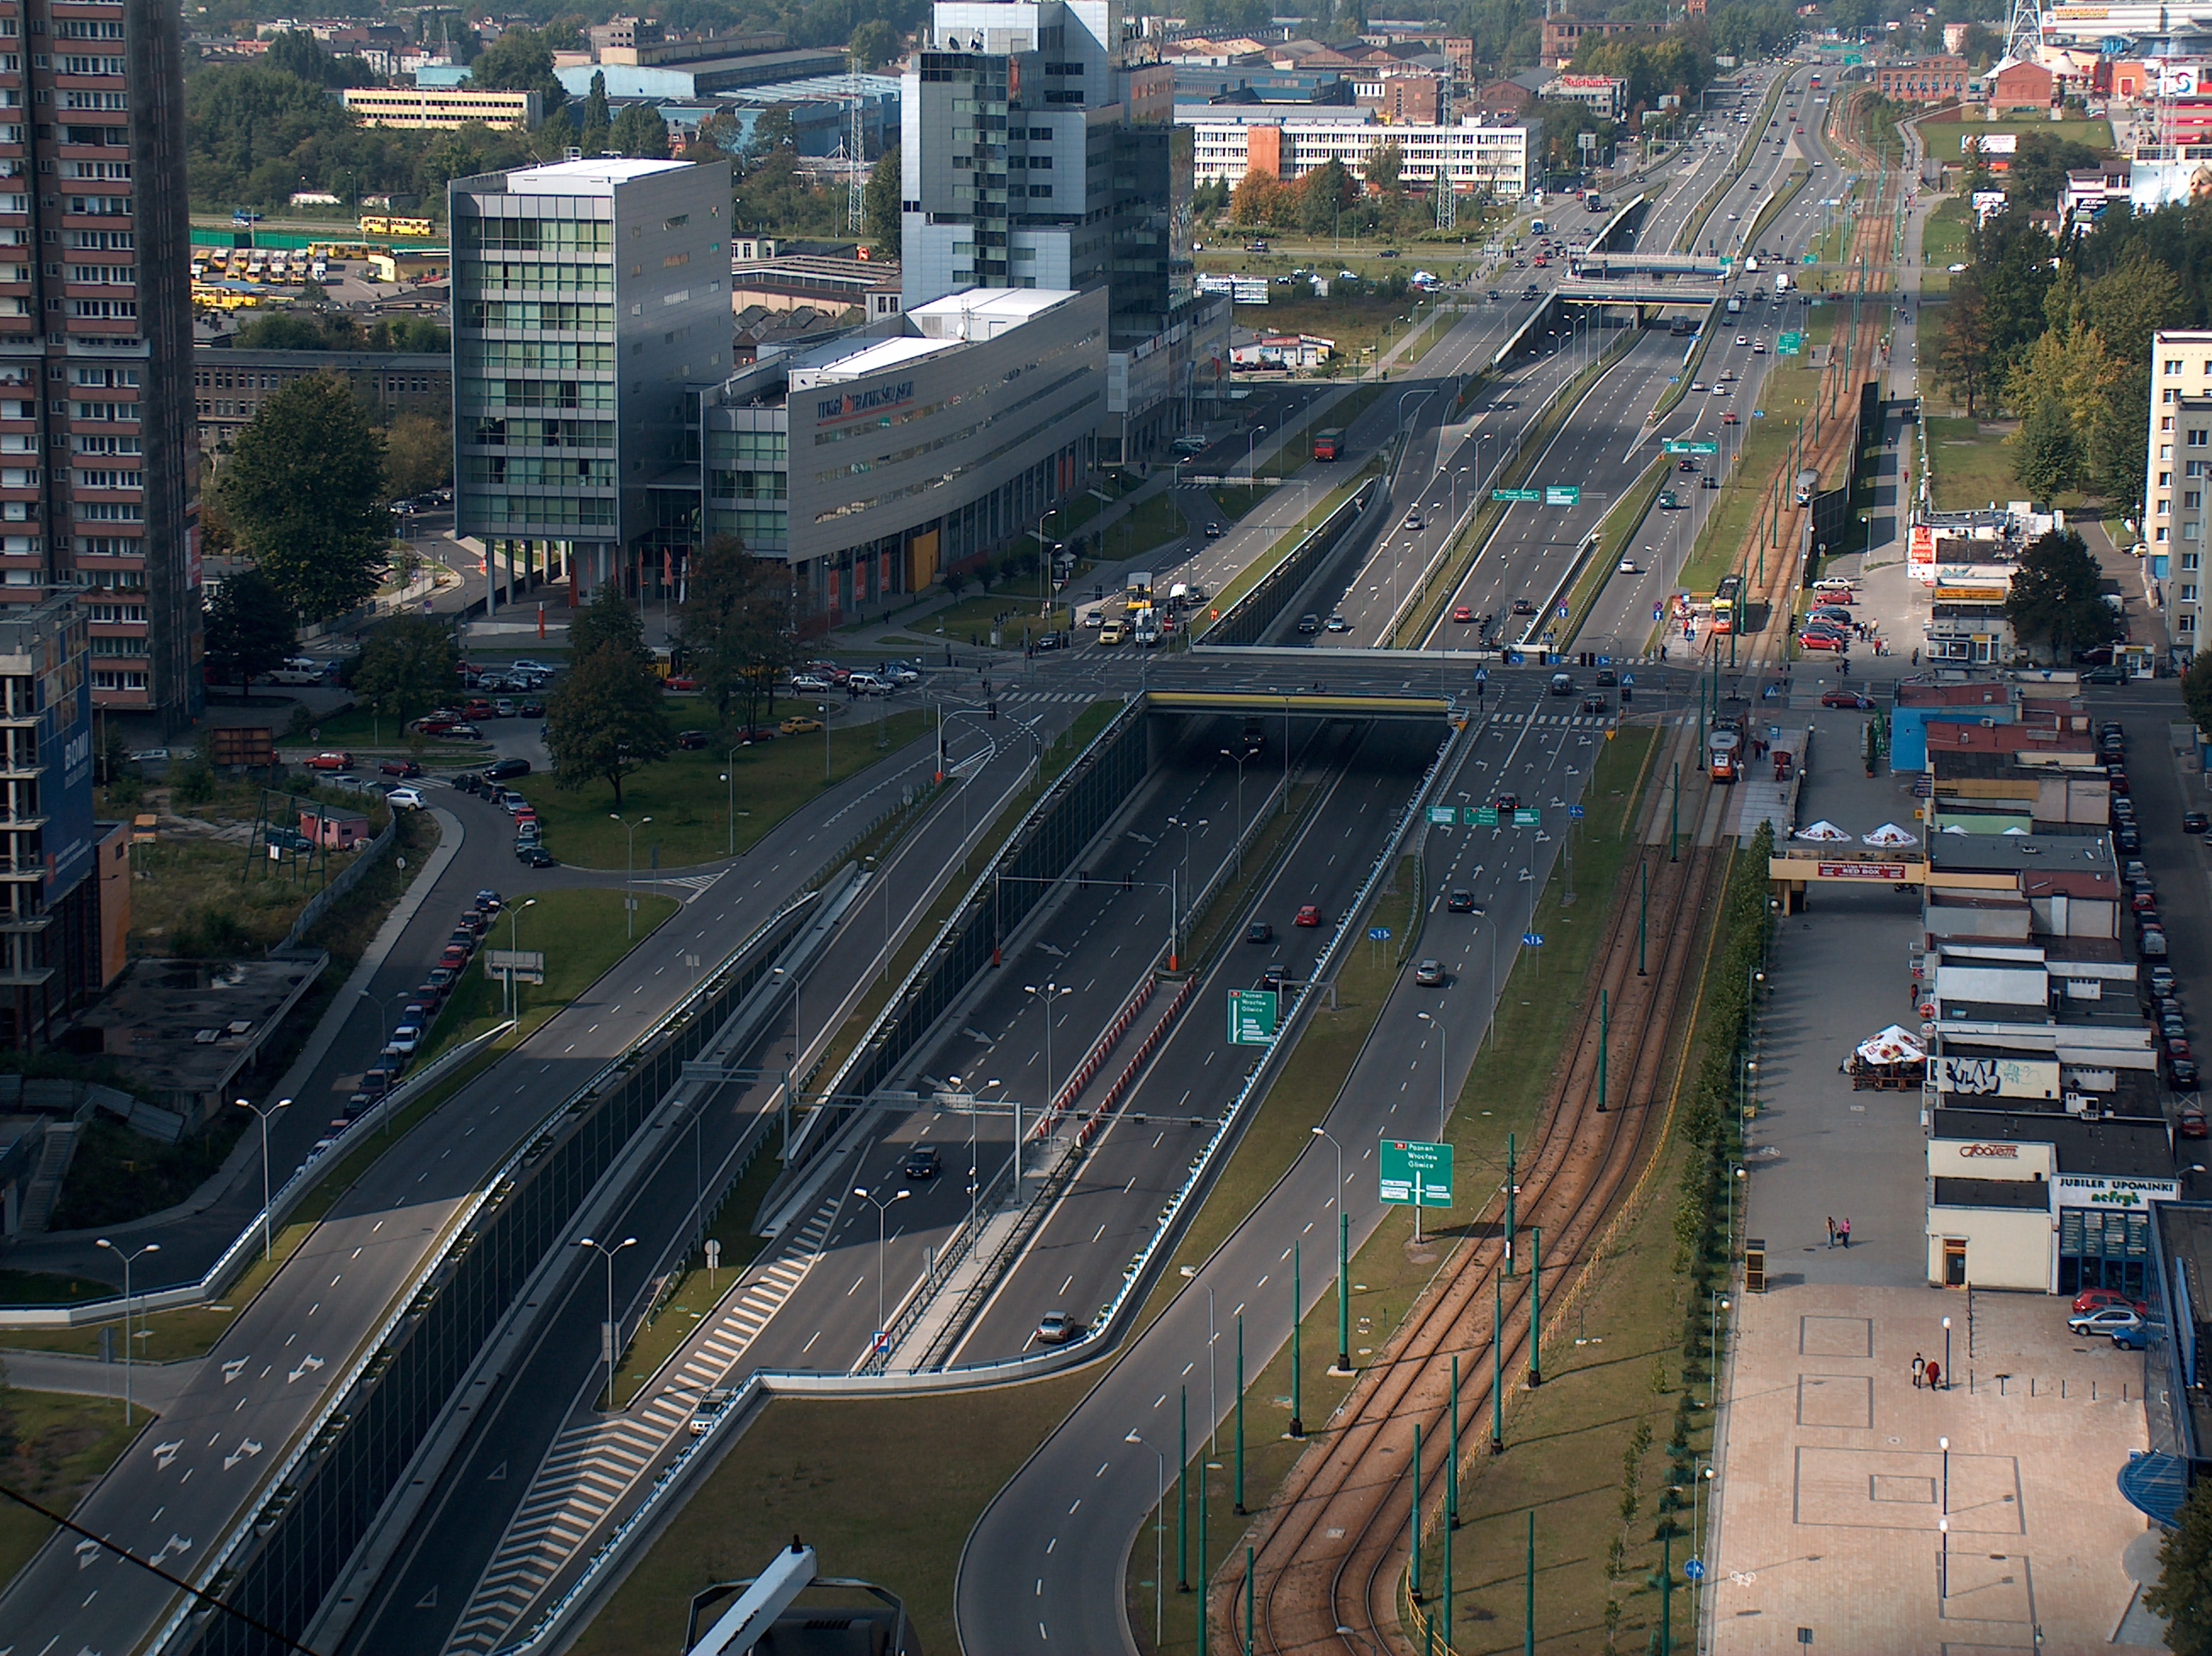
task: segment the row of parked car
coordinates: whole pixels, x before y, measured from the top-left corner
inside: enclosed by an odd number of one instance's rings
[[[495,889],[483,888],[460,915],[438,961],[404,1005],[374,1064],[365,1071],[360,1087],[349,1097],[341,1118],[331,1121],[329,1133],[317,1142],[310,1154],[327,1150],[356,1119],[398,1085],[421,1050],[430,1026],[503,904],[502,896]]]
[[[889,695],[899,689],[920,683],[921,677],[918,664],[906,661],[886,661],[872,669],[854,669],[824,659],[803,664],[790,679],[789,689],[801,694],[821,694],[841,689],[855,695]]]

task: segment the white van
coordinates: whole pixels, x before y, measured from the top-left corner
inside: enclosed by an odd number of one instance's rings
[[[854,695],[886,696],[892,693],[894,686],[873,673],[857,672],[851,674],[847,680],[847,686]]]

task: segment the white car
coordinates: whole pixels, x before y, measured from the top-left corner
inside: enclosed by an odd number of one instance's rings
[[[1618,573],[1631,575],[1636,575],[1640,573],[1639,566],[1634,559],[1625,557],[1620,561],[1617,569]]]
[[[414,810],[424,808],[425,802],[419,790],[410,787],[392,788],[386,796],[388,803],[396,810]]]
[[[824,693],[832,687],[828,680],[816,674],[804,673],[793,676],[789,686],[795,692],[811,694]]]
[[[387,1047],[405,1056],[412,1056],[419,1047],[422,1032],[418,1026],[408,1024],[400,1026],[393,1031]]]
[[[1964,273],[1967,269],[1967,265],[1962,263],[1954,263],[1947,266],[1947,272],[1954,275]]]

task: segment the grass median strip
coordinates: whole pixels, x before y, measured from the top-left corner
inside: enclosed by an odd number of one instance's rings
[[[1508,975],[1493,1032],[1457,1097],[1447,1136],[1454,1147],[1458,1207],[1428,1218],[1429,1245],[1413,1248],[1410,1215],[1392,1214],[1352,1259],[1349,1342],[1356,1368],[1373,1361],[1504,1180],[1507,1135],[1518,1135],[1524,1153],[1579,1013],[1579,995],[1557,988],[1582,983],[1595,963],[1610,916],[1610,899],[1635,845],[1635,811],[1656,732],[1633,727],[1621,731],[1595,761],[1569,883],[1564,861],[1549,880],[1534,915],[1546,947],[1524,953]],[[1176,1253],[1188,1263],[1206,1257],[1313,1143],[1310,1129],[1340,1093],[1396,974],[1362,949],[1346,958],[1335,1018],[1318,1014],[1302,1036],[1297,1062],[1275,1082]],[[1247,1388],[1246,1505],[1256,1513],[1273,1497],[1305,1446],[1284,1438],[1291,1395],[1288,1346],[1261,1364]],[[1128,1558],[1127,1604],[1140,1649],[1177,1653],[1195,1650],[1194,1595],[1168,1594],[1166,1637],[1155,1647],[1154,1523],[1164,1519],[1170,1568],[1176,1513],[1171,1504],[1142,1525]],[[1355,1378],[1329,1374],[1337,1350],[1338,1306],[1330,1291],[1304,1321],[1298,1398],[1310,1437],[1322,1438]],[[1211,1477],[1209,1555],[1217,1566],[1241,1559],[1248,1521],[1235,1516],[1233,1423],[1194,1458],[1190,1522],[1195,1531],[1197,1477]],[[1309,1283],[1330,1279],[1336,1269],[1334,1243],[1316,1227],[1301,1260]],[[1144,1313],[1149,1322],[1185,1283],[1171,1274],[1155,1292]],[[1378,902],[1373,924],[1404,917],[1413,881],[1401,874],[1396,916]]]
[[[1601,524],[1599,545],[1578,579],[1570,597],[1570,622],[1563,630],[1563,641],[1570,644],[1576,639],[1607,584],[1637,539],[1638,532],[1673,470],[1673,461],[1662,453],[1630,486]],[[1627,641],[1615,640],[1616,647]]]
[[[0,1374],[0,1481],[53,1510],[69,1512],[128,1446],[136,1433],[125,1418],[118,1372],[115,1400],[23,1390],[7,1386]],[[0,1584],[14,1579],[57,1527],[19,1504],[0,1502]]]

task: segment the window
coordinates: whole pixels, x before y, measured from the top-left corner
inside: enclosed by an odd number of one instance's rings
[[[2203,498],[2202,490],[2185,490],[2183,500],[2184,509],[2193,511],[2201,509]]]
[[[2162,526],[2155,529],[2154,538],[2155,544],[2166,544],[2169,539],[2169,532],[2167,528]]]
[[[2203,447],[2212,442],[2212,435],[2203,429],[2191,429],[2186,433],[2186,446],[2192,447]]]
[[[2194,603],[2197,598],[2197,588],[2194,583],[2182,585],[2179,591],[2179,600],[2185,603]]]
[[[2180,567],[2185,571],[2194,571],[2199,568],[2199,554],[2193,552],[2185,552],[2181,555]]]
[[[2157,486],[2160,488],[2166,488],[2171,487],[2172,480],[2172,473],[2169,471],[2162,471],[2158,475]]]
[[[2183,362],[2179,359],[2166,359],[2162,363],[2162,374],[2169,376],[2179,375],[2183,370]]]
[[[2160,516],[2170,516],[2172,513],[2172,506],[2170,497],[2160,496],[2156,502],[2155,514]]]

